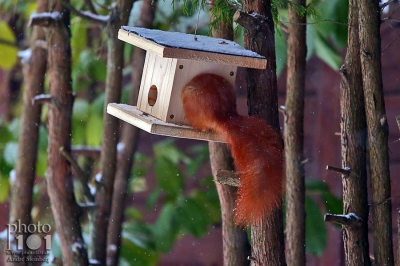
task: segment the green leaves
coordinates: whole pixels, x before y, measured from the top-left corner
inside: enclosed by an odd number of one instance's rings
[[[200,237],[207,233],[210,225],[220,221],[220,212],[218,196],[215,187],[211,178],[207,178],[202,180],[197,188],[189,191],[184,186],[184,172],[194,174],[198,168],[208,155],[208,149],[206,145],[202,145],[196,146],[190,149],[191,156],[180,150],[175,145],[170,139],[154,145],[154,169],[157,185],[150,193],[147,203],[148,207],[161,206],[158,217],[154,223],[149,226],[150,230],[149,238],[154,239],[155,251],[165,253],[170,251],[178,237],[183,234],[188,233],[196,237]],[[163,198],[164,204],[157,204]],[[182,166],[186,166],[186,171],[182,170]]]
[[[315,51],[317,56],[335,70],[339,70],[342,60],[341,56],[336,52],[331,44],[324,38],[323,38],[321,34],[315,33],[314,37],[315,47]]]
[[[105,62],[101,59],[89,49],[85,49],[80,52],[79,57],[76,54],[77,60],[72,72],[73,83],[73,87],[74,91],[79,91],[87,87],[95,82],[104,82],[106,78],[106,74],[107,68]]]
[[[183,179],[179,169],[177,165],[170,160],[165,157],[157,157],[155,163],[155,174],[156,178],[161,190],[165,192],[169,197],[173,198],[177,198],[181,192],[183,188]]]
[[[179,225],[176,220],[178,218],[176,214],[176,210],[174,204],[170,203],[166,203],[163,207],[159,216],[152,229],[154,236],[156,240],[156,249],[161,252],[165,253],[170,251],[177,237],[179,230]]]
[[[319,207],[317,203],[310,197],[306,196],[305,202],[306,214],[306,252],[313,255],[317,256],[321,256],[326,246],[327,240],[327,235],[325,223],[323,219],[323,216]]]
[[[277,75],[278,77],[281,73],[283,69],[286,64],[287,56],[287,48],[286,41],[284,35],[284,34],[280,28],[277,28],[275,32],[275,38],[276,58],[276,67]]]
[[[327,212],[336,213],[342,213],[342,201],[340,200],[331,193],[328,186],[323,182],[319,180],[308,180],[306,183],[306,197],[305,201],[306,215],[306,252],[316,256],[321,256],[326,247],[327,241],[326,223],[324,221],[324,216],[322,212],[320,204],[318,202],[322,203],[324,207],[323,210]]]
[[[4,69],[5,70],[9,70],[16,64],[17,60],[17,53],[18,51],[15,42],[16,42],[16,38],[12,30],[8,25],[6,22],[0,20],[0,68]]]

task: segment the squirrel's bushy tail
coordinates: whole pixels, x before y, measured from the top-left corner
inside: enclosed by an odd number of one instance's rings
[[[222,136],[231,150],[237,173],[240,179],[235,211],[235,220],[238,225],[246,226],[257,221],[263,217],[270,214],[281,202],[282,192],[283,166],[283,145],[279,134],[262,120],[254,117],[245,117],[238,114],[236,110],[236,98],[232,85],[222,77],[214,74],[204,73],[196,76],[183,88],[182,99],[186,117],[192,126],[201,130],[212,130]]]
[[[240,185],[238,189],[238,195],[236,203],[235,216],[235,220],[238,225],[247,226],[250,222],[254,222],[269,214],[280,204],[282,196],[283,160],[282,141],[279,135],[268,125],[261,119],[250,117],[237,116],[230,119],[216,130],[223,136],[231,150],[237,172],[240,179]]]

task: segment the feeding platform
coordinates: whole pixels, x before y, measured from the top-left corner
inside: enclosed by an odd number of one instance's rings
[[[252,68],[265,69],[267,62],[265,58],[252,51],[245,49],[235,42],[218,38],[174,32],[167,32],[142,28],[124,26],[119,30],[118,38],[139,48],[146,50],[146,56],[138,98],[137,106],[132,106],[112,103],[108,105],[107,112],[150,133],[176,137],[214,141],[223,141],[212,132],[202,132],[191,128],[186,120],[181,99],[182,88],[196,75],[202,73],[213,73],[223,77],[234,85],[238,66]]]

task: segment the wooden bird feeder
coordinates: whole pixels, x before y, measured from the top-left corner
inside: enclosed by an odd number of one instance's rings
[[[123,26],[119,31],[118,35],[119,39],[147,51],[138,98],[137,106],[131,106],[123,104],[110,103],[107,108],[108,113],[121,119],[150,133],[184,138],[199,139],[211,141],[223,141],[218,136],[211,132],[201,132],[190,127],[185,117],[181,97],[183,86],[198,74],[205,72],[217,74],[225,78],[234,85],[238,66],[243,67],[262,69],[266,68],[266,58],[246,49],[234,42],[217,38],[173,32],[167,32],[142,28]]]

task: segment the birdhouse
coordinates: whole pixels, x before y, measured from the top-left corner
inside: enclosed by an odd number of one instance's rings
[[[235,42],[218,38],[174,32],[167,32],[142,28],[123,26],[119,31],[118,35],[119,39],[147,51],[138,98],[137,106],[112,103],[108,105],[107,112],[150,133],[178,137],[198,139],[213,141],[222,141],[219,137],[210,132],[201,132],[191,128],[186,120],[181,99],[182,88],[196,75],[205,72],[212,73],[222,76],[234,85],[238,66],[251,68],[266,69],[266,58],[254,52],[245,49]]]

